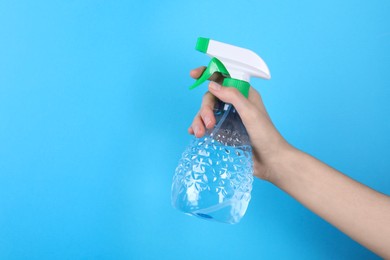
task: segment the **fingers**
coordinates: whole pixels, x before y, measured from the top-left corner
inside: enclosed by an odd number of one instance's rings
[[[198,113],[195,117],[191,125],[188,130],[189,133],[192,134],[193,134],[198,138],[202,137],[205,133],[205,127],[201,118],[200,114]]]
[[[215,124],[216,122],[213,110],[215,103],[215,96],[213,96],[210,92],[206,92],[203,98],[202,104],[199,113],[201,117],[203,122],[207,129],[211,129]]]
[[[199,78],[202,74],[206,68],[205,66],[200,66],[202,67],[199,67],[190,71],[190,76],[195,79]]]
[[[213,121],[214,116],[213,115],[212,109],[213,105],[213,101],[211,100],[210,93],[209,93],[204,96],[200,112],[196,115],[191,125],[188,129],[188,133],[194,135],[198,138],[202,137],[205,133],[205,128],[207,128],[212,127]],[[195,79],[199,78],[202,74],[206,68],[205,66],[202,66],[197,68],[190,71],[190,76]],[[211,112],[212,116],[210,116],[210,112],[206,110],[211,106]],[[215,123],[215,118],[214,121]]]
[[[215,102],[215,97],[209,92],[207,92],[204,96],[200,110],[196,116],[195,117],[188,131],[191,134],[193,134],[198,138],[202,137],[205,133],[206,129],[210,129],[215,126],[216,121],[214,115],[213,109]]]

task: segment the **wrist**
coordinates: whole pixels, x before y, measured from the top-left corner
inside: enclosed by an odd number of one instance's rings
[[[291,166],[300,152],[300,151],[291,145],[286,142],[280,146],[273,155],[268,158],[266,164],[266,170],[264,174],[261,179],[265,180],[277,186],[285,178],[287,174],[289,174],[288,170]]]

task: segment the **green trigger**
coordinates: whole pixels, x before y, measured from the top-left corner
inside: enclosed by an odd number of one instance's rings
[[[194,84],[188,88],[191,90],[197,87],[203,83],[207,80],[216,72],[217,72],[221,73],[224,77],[228,77],[230,76],[229,73],[226,68],[221,61],[214,57],[215,58],[212,58],[209,64],[206,69],[202,74],[200,78],[196,80]]]

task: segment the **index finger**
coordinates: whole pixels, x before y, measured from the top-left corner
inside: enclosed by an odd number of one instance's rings
[[[206,66],[202,66],[200,67],[199,67],[190,71],[190,76],[195,79],[199,78],[202,74],[206,68]]]

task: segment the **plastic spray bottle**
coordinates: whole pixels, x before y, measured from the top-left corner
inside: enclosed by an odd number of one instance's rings
[[[218,101],[214,109],[216,124],[214,128],[207,130],[205,135],[201,138],[195,137],[183,153],[175,172],[172,185],[172,203],[174,207],[188,214],[211,220],[232,224],[239,222],[246,212],[251,196],[253,177],[252,149],[248,135],[239,115],[231,104]],[[192,89],[202,84],[217,72],[224,75],[223,86],[236,88],[247,98],[250,86],[249,81],[251,76],[270,80],[270,72],[264,61],[252,51],[206,38],[198,38],[196,50],[207,54],[212,58],[208,66],[201,76],[189,89]]]

